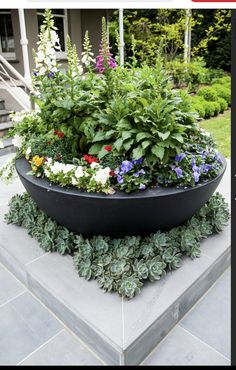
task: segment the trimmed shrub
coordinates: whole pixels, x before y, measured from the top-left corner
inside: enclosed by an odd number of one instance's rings
[[[192,100],[192,107],[195,112],[198,113],[199,117],[201,118],[205,118],[205,101],[203,97],[195,95],[196,96],[193,96],[191,100]]]
[[[224,98],[218,97],[217,101],[220,105],[220,113],[223,113],[226,109],[227,111],[228,105],[228,104],[226,100]]]
[[[215,116],[219,114],[221,110],[221,106],[219,102],[217,101],[213,101],[215,102],[211,102],[214,104],[215,110],[215,115],[214,113]]]
[[[216,93],[218,97],[225,99],[229,106],[230,104],[231,106],[231,89],[225,85],[215,84],[213,86],[212,84],[212,89],[215,90]]]
[[[230,88],[231,86],[231,77],[229,76],[224,76],[219,78],[215,78],[212,80],[212,84],[217,84],[224,85]]]
[[[215,114],[216,107],[215,106],[214,102],[210,101],[206,101],[206,99],[204,103],[205,113],[205,118],[209,118],[214,116]]]
[[[217,92],[211,87],[203,87],[198,90],[197,95],[201,96],[207,101],[212,101],[210,102],[215,101],[213,102],[217,101],[218,95],[217,97]]]

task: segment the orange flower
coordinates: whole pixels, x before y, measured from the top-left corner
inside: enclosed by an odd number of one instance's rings
[[[38,156],[34,156],[32,159],[33,164],[38,167],[39,167],[43,164],[44,160],[44,157],[40,157],[37,155]]]

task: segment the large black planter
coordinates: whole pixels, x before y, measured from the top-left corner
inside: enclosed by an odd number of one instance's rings
[[[101,235],[117,236],[136,235],[145,235],[160,230],[167,230],[175,226],[183,224],[189,218],[206,203],[217,187],[222,177],[226,167],[226,162],[223,157],[223,167],[221,173],[213,180],[200,184],[195,187],[186,189],[180,188],[164,188],[150,189],[140,192],[128,194],[118,191],[113,195],[108,195],[101,193],[89,193],[72,188],[63,188],[56,185],[52,184],[47,180],[34,177],[26,174],[30,171],[30,166],[26,159],[22,158],[16,161],[16,169],[23,184],[29,194],[43,211],[49,216],[56,220],[60,224],[77,233],[80,233],[86,236]]]

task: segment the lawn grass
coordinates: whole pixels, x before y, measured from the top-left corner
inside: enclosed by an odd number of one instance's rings
[[[227,110],[224,114],[220,114],[219,116],[206,120],[204,120],[200,122],[200,126],[212,134],[213,137],[216,141],[218,149],[222,155],[228,158],[230,157],[231,153],[230,145],[231,117],[231,112]]]

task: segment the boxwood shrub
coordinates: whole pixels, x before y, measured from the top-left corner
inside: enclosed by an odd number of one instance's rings
[[[230,87],[227,87],[227,85],[215,84],[213,84],[212,87],[213,91],[214,89],[218,97],[225,99],[229,106],[230,104],[231,106],[231,91]]]

